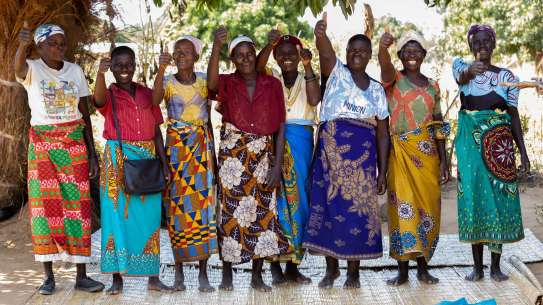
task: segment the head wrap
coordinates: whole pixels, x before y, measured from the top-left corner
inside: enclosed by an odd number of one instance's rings
[[[475,34],[479,32],[485,32],[489,34],[491,38],[495,43],[496,39],[496,35],[495,31],[491,26],[484,24],[473,24],[470,28],[467,35],[468,42],[471,46],[472,39]]]
[[[174,43],[176,43],[182,40],[186,40],[190,41],[193,45],[196,52],[198,56],[201,56],[202,51],[203,47],[203,44],[201,40],[191,35],[183,35]]]
[[[398,41],[397,46],[400,51],[408,42],[413,41],[419,43],[422,48],[426,51],[427,51],[429,47],[427,42],[421,34],[413,30],[410,30],[405,33],[402,36]]]
[[[65,34],[63,30],[60,26],[53,24],[41,24],[36,30],[34,34],[34,41],[36,45],[43,41],[47,39],[51,36],[57,34],[61,34],[65,37]]]
[[[253,45],[254,47],[254,43],[252,39],[246,36],[242,35],[239,35],[231,41],[229,45],[229,55],[232,55],[232,53],[235,47],[241,43],[243,42],[247,42]]]
[[[276,55],[276,51],[279,45],[283,44],[284,43],[290,43],[294,45],[295,46],[299,46],[301,50],[303,47],[302,43],[298,37],[290,35],[283,35],[277,40],[273,47],[273,52],[274,58]]]

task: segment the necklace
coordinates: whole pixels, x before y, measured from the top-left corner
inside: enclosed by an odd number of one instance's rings
[[[289,108],[294,105],[301,91],[301,87],[302,82],[300,80],[300,75],[299,73],[294,84],[290,89],[285,86],[284,87],[286,90],[287,96],[286,106]],[[283,85],[284,83],[284,78],[283,80]]]

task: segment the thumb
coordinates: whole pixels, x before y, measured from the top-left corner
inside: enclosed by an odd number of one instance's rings
[[[385,33],[389,33],[390,35],[390,28],[387,23],[386,25],[385,23],[384,27],[384,31]]]
[[[322,16],[322,20],[326,23],[327,23],[327,12],[325,11]]]
[[[480,61],[480,54],[478,51],[476,55],[476,60],[479,61]]]
[[[26,29],[30,29],[30,27],[26,19],[25,21],[24,19],[23,24],[23,28]]]
[[[164,47],[164,53],[169,53],[169,49],[167,43]]]

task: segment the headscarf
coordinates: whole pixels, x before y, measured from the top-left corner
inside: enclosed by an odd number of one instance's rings
[[[201,40],[191,35],[184,35],[180,37],[176,42],[183,40],[187,40],[191,42],[193,45],[196,52],[198,56],[201,56],[202,51],[203,47],[203,44]]]
[[[416,31],[412,30],[410,30],[405,33],[402,36],[399,40],[397,44],[398,48],[398,50],[401,50],[408,42],[413,41],[419,43],[422,48],[426,51],[428,50],[428,44],[427,42],[421,34]]]
[[[276,55],[276,51],[279,45],[283,44],[284,43],[290,43],[294,45],[295,46],[299,46],[301,50],[303,47],[302,43],[298,37],[290,35],[283,35],[277,40],[273,47],[273,52],[274,58]]]
[[[50,37],[51,36],[57,34],[61,34],[65,37],[65,34],[63,30],[60,26],[53,24],[41,24],[36,30],[34,34],[34,41],[36,45],[44,41]]]
[[[241,43],[243,42],[247,42],[253,45],[254,47],[254,43],[252,39],[246,36],[243,35],[239,35],[231,41],[229,45],[229,55],[232,55],[232,53],[235,47]]]
[[[495,31],[490,25],[482,24],[473,24],[470,28],[467,35],[468,42],[471,46],[472,39],[475,34],[479,32],[484,32],[488,33],[494,42],[496,42],[496,35]]]

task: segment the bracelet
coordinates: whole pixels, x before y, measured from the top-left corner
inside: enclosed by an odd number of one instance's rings
[[[310,82],[315,80],[317,79],[316,75],[313,74],[313,75],[309,77],[305,76],[304,77],[304,78],[306,82]]]

